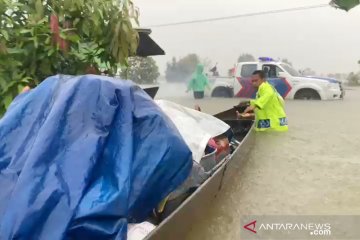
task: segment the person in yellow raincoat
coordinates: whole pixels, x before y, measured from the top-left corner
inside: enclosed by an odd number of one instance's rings
[[[284,108],[284,101],[280,94],[276,90],[270,83],[266,81],[265,74],[263,71],[259,70],[253,73],[251,80],[253,86],[258,89],[255,100],[250,100],[250,105],[245,110],[243,114],[237,112],[238,118],[247,117],[251,112],[255,112],[255,130],[263,132],[264,131],[279,131],[283,132],[288,130],[288,123],[286,115]]]

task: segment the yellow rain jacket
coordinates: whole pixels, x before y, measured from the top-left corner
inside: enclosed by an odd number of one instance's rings
[[[286,115],[284,109],[284,100],[272,85],[267,82],[263,82],[260,86],[256,95],[256,99],[250,101],[250,105],[256,106],[255,113],[255,131],[288,131],[288,124]]]

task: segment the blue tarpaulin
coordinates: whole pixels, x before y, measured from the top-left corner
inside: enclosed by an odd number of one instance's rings
[[[191,171],[192,163],[191,153],[174,125],[144,91],[130,82],[99,76],[88,75],[75,77],[54,76],[47,79],[35,89],[16,98],[5,115],[0,121],[0,240],[16,239],[21,240],[101,240],[126,239],[127,223],[144,221],[155,206],[165,197],[185,180]]]

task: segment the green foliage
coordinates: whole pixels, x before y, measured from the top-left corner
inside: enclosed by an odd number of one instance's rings
[[[256,61],[255,57],[253,55],[245,53],[245,54],[240,55],[238,58],[238,62],[251,62]]]
[[[131,57],[129,60],[129,64],[128,68],[123,70],[121,73],[121,77],[125,79],[129,79],[139,84],[148,84],[155,83],[156,81],[160,75],[158,67],[154,59],[150,57]]]
[[[353,8],[360,4],[360,1],[358,0],[332,0],[330,3],[330,5],[334,6],[334,7],[342,9],[348,11]]]
[[[188,78],[192,75],[200,61],[199,57],[195,54],[190,54],[182,58],[177,61],[176,58],[173,58],[171,63],[167,63],[167,68],[165,74],[167,81],[172,82],[184,82],[188,81]]]
[[[90,1],[80,0],[0,0],[0,116],[22,87],[26,85],[33,87],[49,76],[59,74],[70,74],[74,75],[87,73],[91,69],[97,71],[99,65],[104,66],[108,73],[115,74],[119,65],[126,65],[128,56],[135,55],[138,43],[138,35],[131,22],[134,19],[137,23],[138,14],[134,8],[131,0],[94,0]]]

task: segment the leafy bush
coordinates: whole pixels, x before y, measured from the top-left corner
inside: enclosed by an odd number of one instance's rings
[[[139,37],[137,32],[132,25],[132,19],[137,23],[138,15],[131,0],[94,0],[90,1],[82,0],[0,0],[0,116],[22,87],[26,85],[33,87],[49,76],[59,74],[79,74],[99,72],[100,67],[110,74],[115,74],[119,65],[126,65],[128,57],[135,54],[138,45]]]

